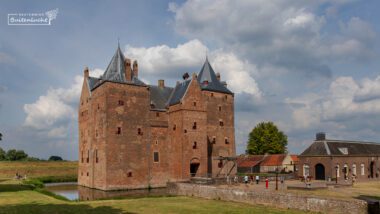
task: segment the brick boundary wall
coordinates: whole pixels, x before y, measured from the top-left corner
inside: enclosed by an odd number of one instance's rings
[[[209,199],[229,201],[246,203],[254,205],[257,204],[266,205],[279,208],[292,209],[307,211],[326,213],[362,214],[367,214],[367,202],[355,199],[350,200],[346,200],[326,198],[312,196],[308,196],[290,193],[259,191],[250,191],[239,189],[226,188],[188,183],[168,183],[168,193],[174,195],[191,196]]]

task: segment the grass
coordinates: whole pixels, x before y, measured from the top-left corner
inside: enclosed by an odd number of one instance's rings
[[[0,183],[0,214],[5,213],[9,214],[16,213],[57,213],[89,213],[93,214],[102,213],[112,214],[121,213],[153,213],[157,214],[164,213],[205,213],[209,214],[216,213],[279,213],[300,214],[305,212],[293,210],[279,209],[258,205],[253,206],[244,204],[214,200],[210,200],[186,197],[160,197],[131,199],[109,200],[104,200],[77,202],[59,200],[54,196],[44,193],[27,189],[23,185],[7,184]],[[8,185],[14,185],[9,188]]]
[[[54,179],[60,179],[63,181],[73,181],[77,176],[77,162],[71,161],[33,161],[29,162],[21,161],[0,161],[0,180],[9,179],[14,178],[16,173],[20,173],[23,177],[25,175],[29,178],[43,178],[45,181],[44,182],[52,181]]]

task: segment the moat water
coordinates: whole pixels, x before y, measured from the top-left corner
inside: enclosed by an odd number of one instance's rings
[[[165,188],[144,189],[134,190],[129,190],[107,191],[103,191],[89,188],[77,185],[77,183],[52,183],[48,184],[45,184],[45,189],[58,195],[60,195],[70,200],[81,200],[79,201],[92,200],[106,199],[117,198],[136,198],[158,196],[168,196],[167,189]]]

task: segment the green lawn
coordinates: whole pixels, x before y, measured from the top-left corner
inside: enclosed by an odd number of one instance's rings
[[[305,213],[300,211],[279,209],[259,205],[253,206],[244,204],[220,201],[186,197],[157,197],[133,199],[105,200],[78,202],[62,201],[29,189],[28,187],[12,182],[4,182],[0,184],[0,213],[8,214],[17,213],[36,213],[40,214],[47,213],[51,214],[66,213],[89,213],[93,214],[97,213],[101,214],[130,213],[153,213],[155,214],[164,213],[227,213]]]

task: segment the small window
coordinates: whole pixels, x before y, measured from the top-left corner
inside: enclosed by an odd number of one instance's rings
[[[159,162],[159,153],[158,152],[154,152],[154,162]]]
[[[84,160],[84,154],[82,149],[81,156],[81,161],[83,164]]]
[[[228,97],[226,96],[228,95],[225,95],[225,99],[226,101]]]
[[[361,164],[361,175],[364,176],[365,174],[365,168],[364,164]]]
[[[196,106],[197,103],[195,102],[193,102],[193,106]]]
[[[221,120],[220,119],[219,124],[220,126],[224,126],[224,122]]]
[[[87,176],[89,176],[89,172],[87,172]]]
[[[187,131],[188,130],[184,129],[184,133],[187,133]]]
[[[194,142],[193,145],[193,149],[197,149],[197,142]]]
[[[119,135],[121,134],[121,127],[117,127],[117,131],[116,134]]]
[[[97,105],[97,109],[99,110],[100,109],[100,105],[98,103]]]
[[[176,129],[176,125],[174,123],[173,127],[173,131],[177,130]]]
[[[228,138],[225,138],[225,144],[229,144]]]
[[[138,130],[138,135],[143,135],[143,132],[142,134],[141,128],[138,128],[137,132]]]
[[[124,101],[120,100],[119,99],[118,104],[119,106],[123,106],[124,105]]]
[[[192,126],[193,129],[197,129],[197,123],[195,121],[193,124],[193,128]]]
[[[128,172],[127,175],[127,177],[132,177],[132,172]]]
[[[96,137],[98,137],[98,133],[97,128],[95,132],[96,132]]]
[[[218,110],[221,111],[222,109],[221,105],[220,107],[219,105]]]
[[[155,145],[158,145],[158,140],[156,140],[155,143]]]
[[[86,162],[89,163],[89,157],[90,153],[88,149],[88,153]]]
[[[216,138],[217,137],[213,136],[212,141],[213,144],[216,144]]]
[[[223,167],[223,163],[221,159],[218,163],[218,168],[222,168]]]
[[[96,163],[98,163],[98,150],[96,148],[95,153],[96,159]]]
[[[158,111],[157,113],[156,111],[156,117],[159,117],[160,116]]]

